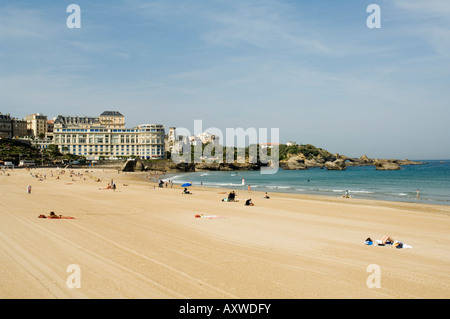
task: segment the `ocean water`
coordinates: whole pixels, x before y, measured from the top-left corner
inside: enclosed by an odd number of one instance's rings
[[[280,169],[274,174],[263,174],[259,171],[241,171],[235,172],[219,171],[196,172],[179,174],[169,177],[176,183],[192,182],[194,186],[201,185],[208,187],[218,187],[233,190],[246,190],[249,184],[252,190],[266,192],[282,192],[313,195],[331,196],[335,197],[344,195],[347,190],[352,198],[410,202],[429,204],[450,205],[450,160],[421,160],[428,163],[421,165],[403,165],[401,170],[385,171],[378,171],[372,166],[347,167],[346,171],[329,171],[325,169],[313,168],[306,170],[284,170]],[[241,184],[244,178],[244,185]],[[416,195],[419,189],[419,196]]]

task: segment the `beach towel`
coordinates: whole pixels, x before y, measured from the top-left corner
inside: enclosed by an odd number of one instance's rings
[[[409,245],[399,241],[395,241],[392,245],[393,247],[398,249],[405,248],[411,248],[413,247]]]
[[[368,239],[363,242],[367,245],[382,246],[391,246],[397,249],[406,248],[411,248],[413,247],[409,245],[399,241],[394,241],[393,243],[389,242],[385,244],[383,244],[381,240],[375,240],[375,242],[369,239]]]
[[[197,214],[196,213],[195,218],[206,218],[210,219],[215,218],[226,218],[222,216],[211,215]]]

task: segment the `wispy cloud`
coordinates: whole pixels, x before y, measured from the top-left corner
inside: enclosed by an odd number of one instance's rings
[[[57,28],[55,28],[55,22],[52,22],[45,17],[46,14],[44,10],[33,8],[19,8],[11,6],[0,7],[0,41],[12,41],[16,42],[26,40],[44,40],[52,38],[58,34]]]
[[[241,48],[245,45],[263,50],[275,50],[277,47],[299,52],[327,53],[331,52],[325,43],[313,32],[307,32],[307,27],[294,12],[300,12],[295,7],[286,2],[270,0],[256,2],[243,0],[239,1],[232,0],[228,1],[179,1],[175,2],[159,1],[148,2],[140,0],[126,0],[128,10],[135,10],[138,14],[153,19],[166,21],[177,21],[176,27],[190,29],[196,34],[196,40],[202,40],[206,45],[233,48]]]
[[[393,3],[399,14],[403,16],[403,20],[408,22],[408,29],[402,29],[405,33],[412,37],[420,38],[423,42],[428,44],[437,55],[447,58],[450,57],[450,1],[444,0],[430,0],[426,1],[414,0],[395,0]]]
[[[203,39],[212,44],[234,47],[244,44],[251,45],[263,50],[276,50],[278,48],[292,52],[329,53],[331,49],[312,32],[306,32],[307,28],[301,22],[298,17],[291,13],[294,11],[289,5],[274,1],[266,1],[261,3],[240,1],[242,2],[231,2],[228,12],[211,12],[205,18],[210,21],[211,28],[204,33]]]
[[[422,18],[434,18],[439,17],[448,18],[450,14],[450,2],[446,0],[429,0],[425,1],[421,0],[394,0],[393,2],[396,7],[403,10],[406,10]]]

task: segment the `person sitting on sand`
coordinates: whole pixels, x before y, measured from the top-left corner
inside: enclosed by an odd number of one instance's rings
[[[235,197],[236,195],[234,191],[233,191],[229,193],[228,196],[228,202],[235,201]]]
[[[189,191],[188,191],[186,187],[185,187],[183,191],[183,194],[193,194]]]
[[[270,198],[267,193],[266,191],[264,197],[265,199],[269,199]]]
[[[247,199],[245,203],[245,206],[254,206],[254,202],[253,204],[251,199]]]

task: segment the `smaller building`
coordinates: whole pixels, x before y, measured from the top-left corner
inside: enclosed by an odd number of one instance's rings
[[[23,119],[19,119],[16,118],[12,119],[12,137],[16,138],[28,136],[27,121]]]
[[[99,117],[99,121],[101,126],[103,126],[107,128],[118,129],[123,129],[125,126],[125,118],[120,112],[116,111],[104,111]]]
[[[278,143],[261,143],[259,144],[261,149],[273,149],[271,148],[281,145]]]
[[[39,113],[35,113],[37,114],[33,114],[25,116],[25,120],[27,123],[28,136],[38,137],[41,135],[45,135],[47,132],[47,116],[43,115]]]
[[[12,120],[9,114],[3,115],[5,114],[0,113],[0,138],[11,138],[12,130]]]

